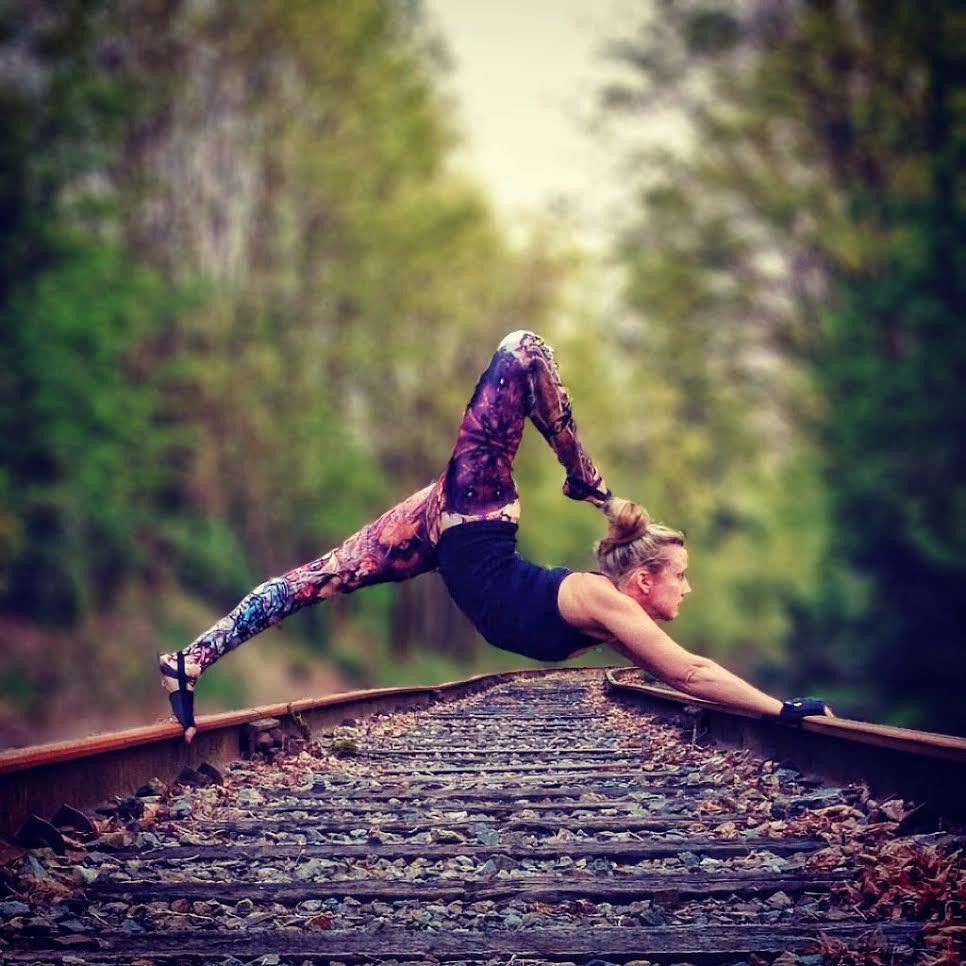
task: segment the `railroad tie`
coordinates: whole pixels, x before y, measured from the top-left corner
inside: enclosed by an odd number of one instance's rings
[[[734,964],[756,955],[760,964],[820,966],[822,952],[869,948],[886,963],[910,963],[924,950],[921,921],[863,908],[852,884],[864,866],[848,836],[872,849],[893,831],[869,815],[868,796],[859,786],[825,786],[786,762],[693,741],[694,729],[677,715],[642,711],[615,700],[598,668],[510,679],[465,697],[331,727],[294,751],[250,743],[250,758],[199,772],[209,780],[142,788],[143,815],[101,819],[97,838],[66,835],[67,855],[32,851],[0,902],[3,963],[174,964],[436,962],[482,966],[510,963],[660,962]]]

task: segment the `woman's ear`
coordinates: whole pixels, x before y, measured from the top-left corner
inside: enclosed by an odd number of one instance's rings
[[[651,588],[651,574],[647,567],[641,567],[633,574],[633,582],[636,589],[644,596],[648,596]]]

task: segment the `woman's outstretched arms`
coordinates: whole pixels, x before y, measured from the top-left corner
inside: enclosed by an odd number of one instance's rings
[[[670,685],[690,695],[755,712],[778,715],[782,708],[782,701],[761,691],[710,659],[692,653],[675,643],[633,599],[617,590],[605,576],[575,572],[566,578],[560,586],[559,605],[561,614],[566,621],[588,632],[606,634],[611,638],[608,643],[638,665],[650,671]]]

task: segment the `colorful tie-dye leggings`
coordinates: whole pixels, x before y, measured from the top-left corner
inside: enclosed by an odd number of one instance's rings
[[[561,383],[551,348],[539,337],[530,331],[517,331],[504,338],[477,385],[465,413],[452,455],[442,475],[319,558],[259,585],[230,612],[183,650],[186,658],[204,669],[249,638],[308,605],[376,583],[405,580],[436,568],[436,543],[442,530],[467,520],[500,518],[517,521],[520,508],[511,469],[528,415],[553,449],[567,474],[563,489],[567,496],[601,506],[609,494],[600,474],[578,440],[567,391]],[[173,668],[174,655],[163,655],[162,662]]]

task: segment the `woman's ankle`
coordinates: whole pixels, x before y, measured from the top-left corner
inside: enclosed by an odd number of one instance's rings
[[[184,671],[188,689],[192,690],[203,669],[195,658],[191,657],[187,652],[173,652],[159,654],[159,668],[161,672],[162,684],[167,691],[172,692],[179,689],[178,674],[178,653],[184,654]]]

